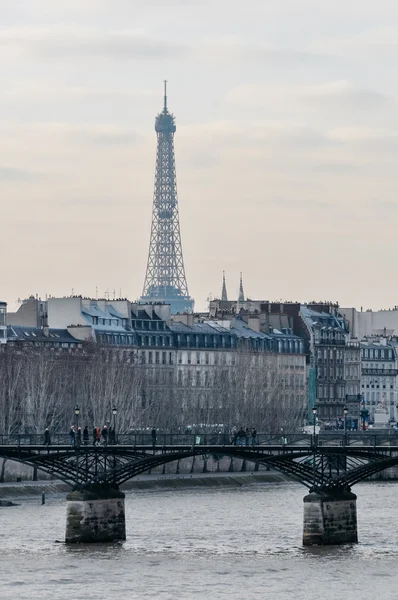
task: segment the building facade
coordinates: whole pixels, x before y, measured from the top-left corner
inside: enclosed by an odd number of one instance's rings
[[[362,396],[361,389],[361,348],[359,340],[347,340],[344,356],[344,376],[346,384],[346,388],[345,403],[348,409],[351,423],[351,426],[356,429],[360,429],[360,413]]]
[[[236,302],[216,300],[211,301],[209,309],[211,315],[227,315],[232,312],[250,321],[250,315],[256,315],[259,320],[261,331],[276,330],[283,332],[290,331],[303,341],[306,358],[306,374],[307,410],[308,420],[312,423],[312,409],[316,405],[318,409],[318,418],[321,424],[334,427],[337,420],[343,417],[343,410],[346,404],[351,418],[356,421],[359,415],[360,371],[360,350],[358,345],[349,343],[349,323],[340,312],[337,304],[326,302],[303,304],[295,302],[280,302],[258,301],[248,299]]]
[[[228,406],[240,405],[229,418],[236,420],[253,402],[261,413],[260,405],[273,401],[280,410],[289,406],[302,426],[306,404],[306,359],[303,340],[287,327],[282,330],[270,327],[262,331],[259,315],[236,316],[220,319],[194,314],[171,315],[170,306],[160,303],[144,305],[121,299],[113,301],[77,297],[48,299],[48,325],[39,337],[38,332],[12,326],[14,342],[38,345],[47,343],[66,345],[70,343],[72,348],[81,349],[87,344],[96,344],[109,350],[117,361],[138,366],[144,382],[140,390],[142,407],[173,400],[183,406],[196,406],[197,419],[205,423],[208,415],[226,415]]]
[[[0,302],[0,344],[5,344],[7,341],[7,303],[3,302]]]
[[[381,405],[386,406],[390,421],[397,421],[398,417],[397,410],[397,347],[394,341],[390,341],[386,338],[371,338],[360,342],[362,359],[361,368],[361,392],[364,403],[364,408],[369,411],[369,422],[373,423],[375,410]]]
[[[16,312],[8,312],[7,317],[7,324],[10,325],[24,326],[37,328],[38,327],[45,327],[47,324],[47,301],[31,295],[30,297],[20,302],[20,306]]]
[[[348,330],[346,322],[339,315],[335,306],[330,304],[320,304],[318,305],[300,306],[300,316],[307,332],[307,341],[311,364],[315,378],[315,402],[318,408],[318,418],[321,423],[333,425],[335,421],[343,416],[343,410],[346,402],[345,353],[347,346]]]

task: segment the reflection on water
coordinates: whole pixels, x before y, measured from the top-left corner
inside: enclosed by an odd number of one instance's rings
[[[62,600],[72,598],[97,599],[112,595],[128,599],[185,600],[208,598],[212,600],[242,600],[248,598],[267,598],[279,600],[311,600],[315,599],[330,600],[340,597],[365,600],[390,600],[397,598],[398,534],[394,525],[397,484],[368,483],[357,486],[358,501],[359,545],[328,547],[301,547],[304,487],[293,484],[268,484],[236,489],[218,489],[130,492],[126,496],[127,542],[114,544],[66,546],[55,542],[64,538],[65,514],[64,496],[50,496],[42,507],[39,499],[22,500],[20,506],[0,509],[1,582],[0,599],[41,599]]]

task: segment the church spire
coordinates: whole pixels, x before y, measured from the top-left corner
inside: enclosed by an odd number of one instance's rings
[[[240,282],[239,293],[238,302],[244,302],[245,300],[244,292],[243,288],[242,273],[241,271],[240,276]]]
[[[226,285],[225,276],[225,271],[223,271],[223,281],[222,288],[221,301],[228,301]]]

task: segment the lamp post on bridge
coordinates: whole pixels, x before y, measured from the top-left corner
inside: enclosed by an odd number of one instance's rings
[[[114,405],[112,409],[113,419],[113,433],[114,441],[115,445],[117,443],[116,434],[116,423],[117,407]]]
[[[347,437],[347,416],[349,411],[346,405],[343,409],[344,419],[344,442],[346,445]]]
[[[313,414],[313,430],[314,446],[315,444],[316,428],[316,424],[317,408],[315,405],[312,410]]]
[[[313,490],[315,493],[316,475],[316,422],[317,410],[317,406],[314,406],[312,410],[313,414]]]
[[[79,429],[79,421],[80,409],[78,405],[76,405],[74,409],[74,411],[76,418],[76,424],[75,441],[75,445],[78,445],[79,437],[78,433]]]

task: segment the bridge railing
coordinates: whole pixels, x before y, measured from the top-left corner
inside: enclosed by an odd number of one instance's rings
[[[157,433],[155,441],[150,433],[137,433],[117,434],[115,442],[111,439],[106,440],[108,445],[116,444],[126,446],[193,446],[197,445],[220,446],[239,446],[254,447],[295,445],[300,446],[326,445],[330,446],[375,445],[389,444],[398,446],[398,433],[393,430],[386,430],[386,432],[351,432],[344,434],[344,432],[323,432],[315,436],[301,433],[295,433],[257,434],[255,438],[251,436],[237,437],[227,433],[208,433],[204,434],[180,433]],[[13,445],[24,446],[45,444],[44,434],[0,434],[0,445]],[[51,446],[66,446],[76,445],[77,437],[73,442],[67,433],[52,433],[51,438]],[[93,445],[93,438],[90,434],[87,445]],[[100,444],[104,445],[105,441],[102,437]],[[82,438],[81,445],[86,445]]]
[[[108,445],[114,444],[128,446],[159,446],[193,446],[198,445],[247,446],[282,445],[299,443],[305,445],[311,445],[311,436],[304,434],[257,434],[255,438],[251,436],[246,437],[235,437],[230,434],[222,433],[198,434],[164,433],[158,433],[155,440],[150,433],[129,433],[125,434],[117,434],[115,442],[111,439],[105,440]],[[45,445],[45,440],[43,434],[0,434],[0,445]],[[55,433],[50,436],[52,446],[76,445],[77,439],[72,440],[67,433]],[[90,434],[87,445],[93,445],[93,438]],[[104,437],[100,439],[101,446],[105,443]],[[80,444],[85,445],[82,438]]]

